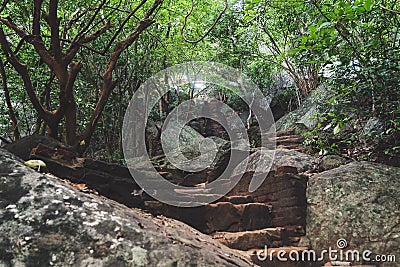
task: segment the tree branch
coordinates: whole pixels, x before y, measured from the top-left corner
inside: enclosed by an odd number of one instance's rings
[[[91,48],[84,45],[86,43],[88,43],[96,39],[107,31],[111,26],[110,22],[106,21],[102,19],[104,23],[103,27],[91,34],[86,36],[83,36],[84,32],[88,29],[90,25],[98,14],[105,3],[106,1],[104,0],[99,6],[96,10],[94,14],[91,18],[88,24],[74,37],[72,41],[68,41],[70,42],[70,46],[68,47],[67,52],[65,57],[65,61],[66,61],[68,65],[73,59],[81,46],[85,46],[87,49],[94,51]],[[94,52],[98,53],[99,54],[103,55],[105,54],[96,50]]]
[[[106,4],[107,0],[103,0],[100,4],[96,9],[93,15],[89,20],[85,27],[83,27],[81,31],[79,31],[77,35],[74,38],[74,42],[75,42],[81,38],[89,28],[90,27],[100,11],[105,4]]]
[[[47,120],[47,116],[51,114],[46,110],[43,107],[40,103],[36,95],[35,90],[32,84],[26,65],[19,62],[19,61],[15,55],[11,50],[2,27],[0,27],[0,44],[3,51],[7,58],[10,63],[21,76],[24,83],[25,88],[32,103],[38,114],[42,119]]]
[[[389,13],[393,13],[399,15],[400,15],[400,11],[390,9],[385,7],[386,6],[380,5],[379,6],[379,7],[386,11],[391,12]]]
[[[151,16],[160,5],[162,4],[163,0],[156,0],[153,5],[144,16],[135,29],[124,39],[118,42],[115,46],[108,60],[106,68],[104,72],[102,88],[100,97],[98,101],[91,117],[87,125],[85,130],[81,136],[81,140],[82,140],[80,149],[84,151],[89,144],[91,137],[99,119],[111,93],[117,84],[117,81],[112,79],[116,64],[122,52],[134,42],[137,40],[140,34],[154,23],[155,21],[150,19]]]
[[[49,6],[48,23],[50,27],[51,33],[51,47],[54,53],[54,57],[56,61],[60,61],[61,60],[63,55],[62,55],[60,39],[60,30],[59,32],[60,21],[57,15],[58,4],[58,0],[50,0]]]
[[[223,10],[221,11],[216,19],[210,27],[202,36],[195,40],[190,40],[186,38],[185,31],[184,33],[186,27],[187,21],[189,17],[192,13],[195,5],[194,2],[194,0],[192,0],[192,5],[190,10],[187,14],[184,19],[183,25],[181,29],[181,35],[184,41],[192,44],[196,44],[200,42],[205,39],[208,35],[214,28],[216,25],[220,20],[226,11],[228,7],[228,0],[225,0],[225,4]]]
[[[4,10],[7,5],[9,1],[10,0],[4,0],[3,3],[0,8],[0,13]]]
[[[0,71],[2,78],[2,84],[4,92],[9,115],[12,123],[13,133],[13,137],[14,141],[20,139],[20,133],[18,127],[18,122],[15,114],[13,108],[11,101],[7,83],[7,78],[5,69],[4,64],[2,60],[0,60]]]
[[[71,43],[71,44],[68,49],[65,58],[64,58],[66,63],[69,64],[73,59],[81,46],[85,47],[90,50],[99,54],[104,55],[104,53],[100,51],[98,51],[90,47],[85,45],[85,43],[88,43],[96,39],[108,30],[111,26],[110,22],[106,22],[106,23],[103,27],[92,34],[87,36],[85,36],[74,42],[75,38],[71,41],[65,40],[66,41]]]
[[[109,49],[116,39],[124,27],[125,25],[131,18],[147,1],[148,0],[142,0],[139,4],[139,5],[135,7],[135,9],[131,11],[129,15],[127,16],[118,29],[114,34],[110,41],[105,48],[103,52],[103,54],[106,54]]]
[[[43,60],[47,64],[52,67],[54,64],[53,58],[52,57],[45,47],[41,37],[40,36],[32,35],[27,34],[24,30],[20,29],[10,18],[6,19],[7,18],[0,17],[0,22],[1,22],[5,25],[13,30],[21,38],[25,40],[32,45],[33,45],[36,51]],[[34,31],[35,33],[35,28]]]

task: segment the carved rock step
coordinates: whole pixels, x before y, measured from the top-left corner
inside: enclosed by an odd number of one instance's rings
[[[295,130],[293,129],[291,130],[282,131],[274,132],[269,132],[263,135],[264,137],[269,138],[279,137],[286,136],[296,135]]]
[[[282,246],[287,238],[285,234],[285,229],[280,227],[275,228],[269,228],[258,230],[239,232],[216,232],[211,235],[212,238],[229,247],[234,249],[241,250],[245,251],[254,248],[258,248],[262,249],[266,246],[271,247],[277,247]]]
[[[293,135],[289,136],[283,136],[274,138],[270,138],[267,140],[272,141],[274,141],[278,144],[276,145],[282,144],[280,145],[289,144],[300,144],[304,141],[304,137],[296,135]]]
[[[309,249],[306,247],[280,247],[276,248],[265,248],[261,250],[259,249],[252,249],[244,252],[255,264],[261,267],[308,267],[310,262],[308,261],[302,261],[301,259],[302,252]],[[294,261],[290,260],[289,255],[291,255],[293,259],[299,254],[299,261]]]
[[[265,141],[270,142],[275,142],[278,149],[284,149],[295,150],[301,152],[302,152],[301,144],[303,143],[304,139],[305,138],[301,136],[296,134],[294,130],[289,130],[291,131],[284,131],[273,133],[268,133],[263,136],[268,140]]]
[[[297,152],[301,152],[304,151],[300,148],[299,144],[281,144],[277,143],[277,149],[281,149],[296,150]]]
[[[209,234],[220,231],[227,232],[234,232],[263,229],[271,226],[271,205],[260,203],[234,204],[227,202],[220,202],[213,204],[208,204],[204,206],[192,208],[184,208],[171,206],[155,201],[146,201],[145,203],[146,209],[156,215],[162,215],[180,220],[205,233]]]

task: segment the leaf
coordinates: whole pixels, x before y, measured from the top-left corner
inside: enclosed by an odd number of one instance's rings
[[[313,39],[314,39],[318,36],[316,34],[317,28],[315,26],[309,26],[310,33],[310,37]]]
[[[331,128],[332,126],[333,125],[329,124],[328,125],[324,127],[323,131],[325,131]]]
[[[334,136],[335,135],[339,133],[341,129],[340,124],[337,124],[334,129],[333,132]]]
[[[87,189],[86,184],[74,184],[76,183],[72,184],[72,186],[80,190],[82,190]]]
[[[364,2],[364,7],[366,11],[371,11],[373,6],[373,1],[371,0],[366,0],[365,4]]]
[[[40,160],[29,160],[24,162],[25,165],[31,168],[46,167],[46,166],[45,162],[44,162]]]
[[[325,22],[321,24],[318,29],[319,30],[323,28],[329,28],[334,24],[331,22]]]

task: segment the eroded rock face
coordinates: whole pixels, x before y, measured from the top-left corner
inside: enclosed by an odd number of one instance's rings
[[[346,164],[350,161],[337,155],[326,155],[328,156],[324,156],[318,163],[318,171],[323,172],[321,171],[326,171],[332,169],[333,169]]]
[[[307,193],[308,204],[307,221],[307,236],[314,248],[320,251],[327,248],[337,249],[337,239],[345,238],[349,246],[345,249],[362,251],[367,250],[373,251],[372,258],[374,254],[395,255],[399,260],[400,236],[400,168],[366,162],[352,162],[352,163],[314,175],[310,178]],[[383,266],[397,266],[399,265],[387,263]]]
[[[316,126],[318,121],[316,115],[322,113],[327,110],[327,104],[323,104],[333,95],[332,91],[329,87],[325,85],[321,85],[310,94],[304,101],[299,108],[285,115],[276,122],[276,129],[279,131],[288,129],[293,127],[297,124],[304,125],[307,129],[312,129]]]
[[[47,136],[35,135],[30,135],[32,136],[27,136],[20,139],[10,144],[5,145],[5,149],[21,158],[25,160],[30,160],[30,154],[32,149],[38,146],[38,144],[42,144],[54,148],[59,149],[59,148],[70,151],[72,153],[76,153],[73,148],[69,147],[58,141],[52,138]]]
[[[244,257],[238,255],[233,251],[184,224],[180,222],[162,217],[155,218],[138,210],[133,210],[115,202],[95,195],[84,193],[54,177],[39,174],[26,167],[16,157],[0,149],[0,266],[164,266],[252,266]]]
[[[298,172],[304,172],[312,170],[316,164],[316,160],[311,156],[297,151],[286,149],[277,149],[273,151],[270,150],[257,148],[254,153],[250,155],[247,170],[250,171],[255,171],[257,166],[259,165],[266,168],[265,170],[261,169],[259,170],[267,173],[270,169],[275,171],[279,166],[291,166],[297,168]],[[271,163],[272,161],[272,167]]]

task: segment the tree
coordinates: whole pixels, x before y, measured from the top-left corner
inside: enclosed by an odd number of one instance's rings
[[[118,82],[113,76],[118,60],[123,52],[138,39],[139,35],[154,23],[154,15],[162,4],[162,0],[157,0],[150,4],[148,0],[143,0],[134,6],[128,1],[97,1],[66,3],[61,3],[57,0],[46,2],[42,0],[35,0],[26,7],[17,1],[5,1],[1,11],[0,21],[3,25],[0,29],[0,44],[7,61],[19,75],[31,102],[39,117],[47,126],[49,135],[55,138],[60,138],[59,124],[65,119],[65,142],[82,152],[87,148],[100,117],[110,95]],[[83,65],[79,52],[86,49],[98,54],[105,58],[104,70],[101,78],[100,93],[93,111],[82,132],[78,132],[77,105],[75,97],[74,86]],[[47,105],[40,101],[37,93],[45,84],[34,85],[31,73],[32,62],[23,62],[17,52],[27,44],[31,46],[38,57],[37,67],[48,71],[47,87],[45,95],[49,98],[55,94],[53,84],[57,85],[57,104],[55,108],[50,107],[51,99],[46,99]],[[4,28],[12,30],[12,34],[5,32]],[[99,43],[104,44],[102,50],[98,49]],[[137,21],[136,16],[140,13],[142,18]]]

